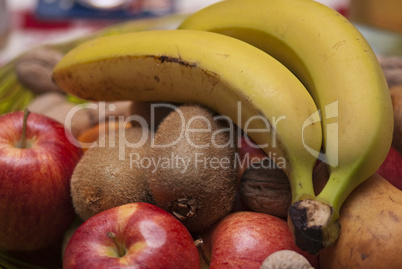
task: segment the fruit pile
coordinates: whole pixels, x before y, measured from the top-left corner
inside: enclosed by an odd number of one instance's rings
[[[3,114],[0,124],[11,128],[0,132],[0,202],[0,248],[5,250],[4,255],[41,250],[56,245],[61,246],[62,268],[258,268],[397,268],[402,266],[398,236],[402,235],[402,202],[400,172],[401,162],[400,145],[400,88],[390,89],[378,59],[364,38],[349,21],[335,11],[313,0],[230,0],[213,4],[189,16],[174,30],[146,30],[92,38],[75,46],[59,58],[55,55],[46,79],[24,79],[24,68],[33,55],[19,59],[20,80],[39,95],[28,104],[28,111]]]

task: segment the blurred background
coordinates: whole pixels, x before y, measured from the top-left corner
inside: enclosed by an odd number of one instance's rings
[[[82,36],[119,21],[132,20],[147,17],[152,17],[175,13],[190,13],[219,0],[0,0],[0,66],[22,53],[39,45],[67,41]],[[337,10],[351,19],[366,37],[376,53],[386,55],[402,55],[402,0],[316,0]]]

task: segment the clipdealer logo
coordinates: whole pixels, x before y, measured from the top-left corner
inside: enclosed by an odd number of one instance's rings
[[[339,141],[338,143],[339,135],[339,129],[337,120],[338,116],[338,101],[335,101],[330,104],[325,106],[324,116],[328,121],[333,119],[333,123],[326,123],[323,127],[323,132],[326,132],[324,136],[325,137],[324,142],[323,140],[325,152],[319,152],[313,149],[306,144],[304,138],[304,129],[310,125],[316,122],[322,122],[322,111],[319,110],[310,116],[303,124],[302,137],[303,144],[307,151],[314,156],[319,160],[329,165],[334,167],[338,165],[339,158]]]
[[[229,117],[222,115],[218,115],[214,117],[214,121],[225,121],[227,127],[221,129],[215,132],[228,132],[230,139],[224,144],[219,144],[214,139],[216,133],[211,133],[211,142],[201,145],[195,144],[190,137],[189,133],[194,132],[211,132],[211,123],[205,118],[196,116],[186,121],[178,106],[166,103],[157,103],[151,104],[150,115],[150,122],[138,115],[132,115],[128,117],[120,116],[110,116],[105,120],[118,122],[117,138],[115,130],[108,132],[108,137],[107,146],[105,140],[100,140],[94,143],[81,143],[69,132],[65,132],[71,142],[78,147],[88,148],[93,146],[102,147],[119,147],[119,160],[124,160],[126,157],[126,148],[137,148],[141,147],[146,143],[150,143],[151,147],[159,147],[166,148],[174,146],[183,139],[193,147],[198,149],[208,147],[222,148],[239,146],[235,138],[243,136],[242,129],[238,128]],[[303,145],[307,151],[319,160],[333,166],[338,165],[338,124],[336,120],[332,123],[327,123],[324,129],[327,137],[325,147],[326,153],[317,151],[309,146],[305,141],[305,129],[314,123],[322,121],[322,115],[321,111],[317,111],[304,121],[301,132],[301,137]],[[248,146],[252,148],[264,148],[269,147],[273,148],[277,147],[277,139],[275,131],[279,124],[286,124],[286,116],[273,117],[269,120],[263,116],[257,115],[250,117],[243,124],[241,102],[237,103],[237,123],[243,126],[244,133],[271,133],[271,139],[270,144],[256,144],[245,134],[245,140]],[[168,144],[159,145],[154,143],[153,137],[155,133],[155,111],[159,108],[167,108],[178,111],[181,121],[181,126],[177,126],[181,131],[179,137],[175,140]],[[174,156],[168,160],[151,160],[147,157],[133,154],[130,158],[133,164],[144,168],[155,167],[171,167],[175,165],[182,167],[185,171],[189,166],[191,157],[187,156]],[[99,118],[104,118],[107,110],[113,112],[117,107],[113,104],[106,104],[106,102],[101,102],[97,103],[88,103],[77,105],[70,110],[67,115],[64,124],[67,130],[71,129],[73,116],[80,110],[87,109],[99,110]],[[125,137],[126,127],[130,122],[134,122],[141,127],[143,133],[141,139],[135,143],[130,143]],[[193,157],[195,164],[208,163],[211,168],[225,168],[229,162],[228,160],[209,160],[203,159],[199,154]],[[324,115],[327,119],[336,119],[338,116],[338,103],[337,101],[330,104],[325,107]],[[270,153],[266,156],[273,161],[281,168],[285,168],[286,160],[275,153]],[[254,160],[249,159],[250,156],[246,154],[243,160],[237,154],[235,157],[235,166],[252,165]],[[191,123],[196,120],[204,120],[207,125],[206,129],[200,130],[190,129]],[[255,126],[254,121],[260,121],[259,126],[264,126],[264,128],[252,128]],[[106,130],[101,128],[98,136],[102,136],[106,134]],[[150,137],[151,141],[147,141]]]

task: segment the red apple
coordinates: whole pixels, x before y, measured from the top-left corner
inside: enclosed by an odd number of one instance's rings
[[[289,229],[286,221],[277,217],[262,213],[246,211],[232,213],[224,218],[214,226],[206,237],[206,249],[211,251],[209,252],[211,258],[210,265],[210,269],[227,269],[236,268],[259,269],[266,258],[271,254],[280,250],[293,250],[301,254],[309,260],[313,267],[318,266],[318,257],[309,254],[299,249],[294,243],[291,232]]]
[[[129,203],[104,211],[92,217],[82,224],[73,235],[66,248],[63,263],[63,269],[78,268],[95,268],[99,269],[106,268],[130,268],[155,269],[162,268],[167,269],[171,268],[194,269],[200,268],[200,262],[197,248],[189,232],[182,223],[169,213],[153,205],[146,203]]]
[[[377,173],[387,180],[398,189],[402,190],[402,154],[397,150],[393,147],[391,147],[384,161],[377,171]]]
[[[71,143],[68,139],[63,125],[47,117],[33,113],[29,114],[26,123],[26,145],[22,147],[23,133],[23,112],[15,112],[0,116],[0,244],[0,248],[9,250],[26,251],[37,250],[48,246],[60,238],[74,219],[75,215],[70,195],[70,179],[74,168],[82,155],[82,150]]]

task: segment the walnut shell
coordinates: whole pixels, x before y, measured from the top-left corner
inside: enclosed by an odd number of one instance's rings
[[[297,252],[292,250],[282,250],[275,252],[267,257],[262,264],[261,269],[314,269],[309,262],[304,256]]]
[[[281,169],[276,166],[272,160],[265,158],[259,163],[252,163],[245,171],[242,176],[240,192],[241,198],[245,205],[253,211],[270,214],[284,219],[286,218],[288,209],[291,204],[291,190],[289,180],[285,173]]]
[[[50,91],[64,92],[52,81],[52,73],[53,69],[57,63],[61,60],[64,54],[57,50],[50,48],[43,47],[29,51],[19,59],[16,63],[15,69],[19,82],[26,87],[36,93],[42,93]]]

